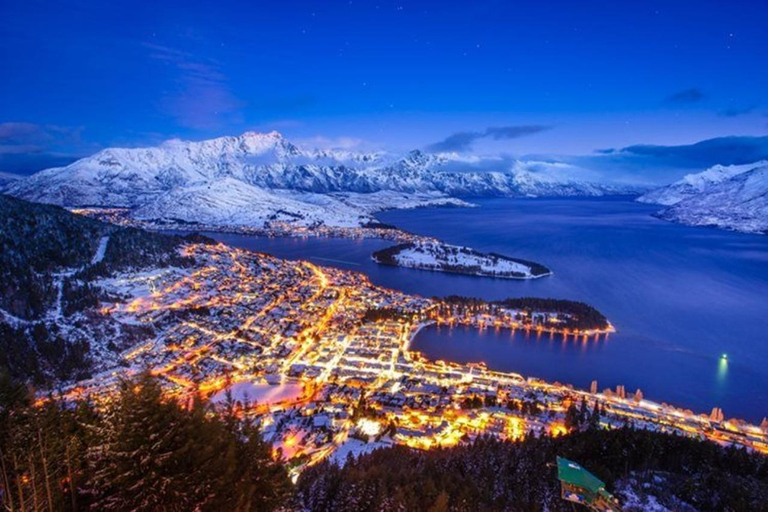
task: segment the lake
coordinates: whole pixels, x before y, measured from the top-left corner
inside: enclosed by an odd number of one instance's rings
[[[461,362],[484,361],[491,368],[587,387],[596,378],[601,389],[623,383],[629,391],[640,387],[647,398],[707,412],[714,406],[722,407],[726,415],[759,421],[768,414],[768,237],[689,227],[659,221],[650,215],[658,208],[622,198],[569,198],[565,199],[474,199],[479,208],[434,208],[380,213],[378,219],[403,229],[486,252],[491,251],[541,262],[556,273],[551,277],[528,281],[481,278],[381,266],[369,259],[372,251],[392,244],[387,241],[330,239],[271,239],[222,234],[210,235],[234,246],[267,252],[283,258],[308,259],[316,263],[365,272],[375,284],[427,296],[461,295],[492,299],[520,296],[556,297],[587,302],[605,313],[618,330],[606,340],[585,343],[499,331],[462,328],[425,328],[411,346],[432,358]]]

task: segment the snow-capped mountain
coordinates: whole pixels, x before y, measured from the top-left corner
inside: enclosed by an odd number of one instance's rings
[[[355,227],[371,222],[373,213],[391,208],[395,205],[399,208],[412,208],[430,205],[471,206],[467,203],[438,194],[404,194],[385,191],[367,194],[321,194],[283,190],[268,191],[230,177],[226,177],[214,181],[173,189],[160,195],[154,200],[133,210],[132,217],[139,220],[159,220],[232,226],[264,226],[274,222],[289,223],[305,226],[316,225]]]
[[[656,215],[663,219],[691,225],[712,226],[752,233],[768,233],[768,162],[762,161],[753,164],[738,166],[716,166],[698,174],[688,175],[678,182],[645,195],[638,199],[647,202],[670,205]]]
[[[250,132],[236,137],[224,137],[197,142],[172,140],[151,148],[109,148],[64,167],[49,169],[7,185],[5,192],[32,201],[71,206],[116,206],[134,208],[134,215],[143,218],[205,219],[224,224],[236,218],[243,222],[259,222],[264,219],[287,217],[303,224],[319,221],[348,223],[369,215],[373,204],[379,209],[401,206],[403,194],[420,195],[427,203],[414,202],[414,196],[407,196],[405,202],[412,206],[444,201],[447,196],[529,196],[601,195],[633,192],[625,187],[602,185],[575,179],[570,175],[579,171],[567,165],[533,162],[483,161],[483,170],[476,170],[479,159],[450,154],[431,154],[416,150],[400,157],[385,153],[299,148],[276,132],[262,134]],[[319,194],[358,194],[355,208],[336,197],[319,198]],[[381,192],[402,193],[393,204],[382,204],[390,196],[384,194],[368,199],[362,195]]]
[[[207,224],[262,226],[269,221],[298,222],[302,224],[320,224],[326,221],[330,224],[341,226],[359,226],[363,216],[357,211],[339,204],[319,205],[296,200],[290,197],[279,196],[231,177],[226,177],[213,181],[172,189],[146,204],[135,209],[132,216],[140,220],[151,220],[162,219],[172,221],[195,222]]]
[[[658,204],[666,206],[671,206],[687,198],[704,193],[711,187],[727,180],[737,175],[764,165],[768,165],[768,161],[761,161],[755,163],[743,165],[715,165],[700,173],[689,174],[673,184],[653,190],[639,197],[637,201],[645,203]]]

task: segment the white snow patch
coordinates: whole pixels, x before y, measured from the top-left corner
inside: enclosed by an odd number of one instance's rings
[[[367,443],[361,440],[354,438],[349,438],[342,444],[338,448],[329,458],[330,462],[342,466],[344,465],[350,456],[357,457],[369,453],[378,448],[383,448],[392,446],[392,442],[388,442],[385,440],[373,441]]]
[[[97,264],[103,260],[107,247],[109,240],[110,236],[105,236],[100,239],[98,247],[96,252],[93,257],[91,261],[91,265]]]
[[[289,383],[274,385],[264,383],[246,382],[240,382],[234,384],[227,388],[232,394],[233,400],[241,402],[250,401],[251,403],[266,404],[272,404],[295,400],[300,396],[303,390],[301,384]],[[222,390],[212,397],[211,402],[215,404],[220,404],[226,402],[227,390]]]

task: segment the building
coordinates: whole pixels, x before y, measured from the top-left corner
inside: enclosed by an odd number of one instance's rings
[[[605,483],[575,462],[557,456],[558,478],[561,483],[561,497],[565,500],[581,504],[592,510],[602,512],[622,512],[618,500],[605,490]]]

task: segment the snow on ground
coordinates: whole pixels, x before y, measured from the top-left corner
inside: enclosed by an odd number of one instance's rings
[[[323,225],[337,227],[356,227],[374,220],[371,215],[376,212],[388,209],[446,205],[459,206],[471,206],[467,203],[439,193],[410,194],[387,191],[365,194],[327,194],[281,189],[262,189],[232,178],[223,178],[216,181],[173,189],[130,213],[133,218],[152,221],[162,220],[191,222],[215,225],[262,227],[273,221],[289,223],[300,226]]]
[[[761,161],[750,164],[727,166],[716,165],[700,173],[687,175],[677,182],[650,192],[638,198],[640,202],[659,204],[668,207],[655,215],[662,219],[690,225],[711,226],[751,233],[768,233],[768,161]]]
[[[317,224],[350,227],[359,226],[362,212],[343,206],[337,201],[329,200],[321,204],[322,195],[309,193],[301,194],[288,191],[267,190],[259,188],[233,178],[223,178],[212,182],[176,188],[160,196],[132,212],[131,216],[140,220],[169,220],[218,225],[238,225],[262,227],[269,221],[288,222],[303,226]]]
[[[2,319],[2,322],[10,324],[12,326],[17,328],[22,325],[28,325],[33,323],[33,322],[18,317],[0,308],[0,319]]]
[[[395,258],[398,264],[405,267],[440,270],[443,265],[469,267],[480,267],[482,273],[489,274],[517,273],[522,275],[517,277],[529,278],[533,276],[529,267],[520,263],[506,259],[479,253],[468,248],[439,243],[419,243],[396,254]]]
[[[371,213],[387,209],[440,205],[468,206],[465,202],[447,196],[539,196],[602,195],[608,193],[632,193],[636,188],[581,181],[590,178],[582,169],[561,163],[517,162],[511,167],[503,160],[472,157],[468,159],[452,153],[428,154],[417,150],[404,155],[384,155],[380,153],[300,149],[275,132],[263,134],[249,132],[237,137],[224,137],[196,142],[173,140],[156,147],[144,148],[108,148],[64,167],[48,169],[26,178],[7,181],[4,192],[27,200],[69,206],[125,207],[133,209],[131,215],[138,220],[195,222],[201,224],[263,226],[264,222],[285,222],[303,226],[322,224],[335,227],[354,227],[371,221]],[[488,173],[488,163],[496,170]]]
[[[689,504],[669,495],[669,483],[662,477],[658,475],[649,480],[637,478],[634,474],[628,478],[620,480],[616,483],[616,490],[615,495],[622,505],[622,509],[626,512],[695,512],[697,509]],[[658,496],[667,496],[663,500],[666,504],[662,503]]]
[[[511,165],[507,160],[496,157],[463,156],[453,153],[430,154],[417,150],[404,155],[330,150],[308,150],[297,147],[276,132],[262,134],[249,132],[236,137],[224,137],[196,142],[172,140],[155,147],[139,148],[108,148],[64,167],[48,169],[26,178],[8,181],[6,193],[29,200],[71,206],[105,206],[142,207],[169,193],[202,186],[215,186],[219,180],[234,180],[264,191],[289,190],[326,194],[337,192],[365,193],[383,191],[431,193],[436,192],[458,196],[502,195],[527,196],[602,195],[608,193],[631,193],[638,188],[592,182],[598,177],[583,169],[569,164],[534,161],[517,161]],[[207,198],[198,196],[199,190],[193,195],[204,205]],[[172,202],[168,199],[162,206],[171,208]]]
[[[265,404],[273,404],[297,399],[302,394],[302,385],[294,383],[289,383],[274,385],[264,383],[248,382],[240,382],[232,385],[228,388],[219,392],[212,397],[211,401],[216,404],[226,402],[227,389],[231,391],[233,399],[241,402],[248,401],[252,403]]]
[[[671,510],[658,502],[655,496],[645,494],[642,497],[628,488],[626,488],[620,493],[623,510],[627,512],[643,511],[644,512],[671,512]]]
[[[162,289],[165,284],[177,281],[190,273],[186,270],[173,267],[169,267],[141,272],[138,272],[111,278],[107,278],[96,281],[94,284],[111,292],[116,293],[122,296],[127,296],[134,299],[148,297]]]
[[[445,206],[472,207],[476,205],[454,198],[438,192],[424,193],[405,193],[394,191],[379,191],[371,193],[341,193],[331,194],[331,196],[348,205],[369,214],[391,209],[412,209],[430,206]]]
[[[707,192],[711,188],[723,183],[740,174],[768,165],[768,161],[762,161],[749,164],[724,166],[716,165],[701,172],[687,175],[680,180],[669,185],[655,189],[637,198],[639,202],[671,206],[691,197]]]
[[[342,466],[345,464],[349,456],[357,457],[369,453],[378,448],[383,448],[392,446],[392,442],[385,440],[375,441],[367,443],[361,440],[354,438],[349,438],[342,444],[338,448],[329,458],[330,462]]]
[[[768,232],[768,163],[741,173],[709,187],[705,191],[687,198],[664,210],[657,215],[661,218],[691,225],[714,226],[746,232],[759,233]]]
[[[91,265],[97,264],[103,260],[109,240],[110,236],[105,236],[100,239],[99,244],[95,253],[91,261]]]

